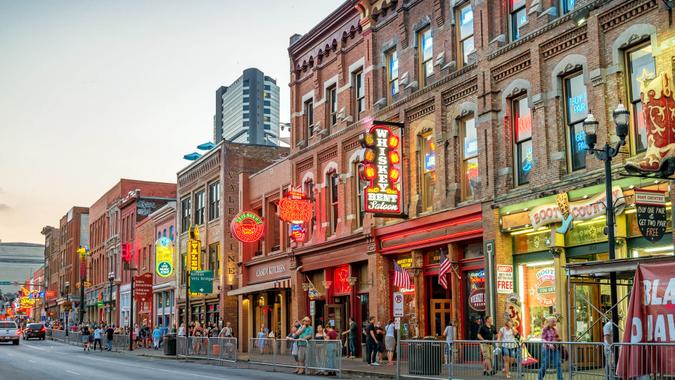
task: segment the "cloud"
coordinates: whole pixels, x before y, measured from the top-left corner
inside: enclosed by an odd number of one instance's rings
[[[0,212],[7,211],[11,210],[11,207],[8,205],[4,203],[0,203]]]

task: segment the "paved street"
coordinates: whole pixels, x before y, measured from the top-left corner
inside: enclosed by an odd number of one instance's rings
[[[125,353],[91,352],[84,353],[81,348],[52,341],[22,341],[18,347],[10,344],[0,344],[0,379],[24,380],[43,379],[113,379],[117,380],[132,379],[159,379],[163,380],[176,379],[243,379],[268,379],[272,376],[276,379],[299,379],[296,375],[285,373],[263,371],[251,369],[236,369],[202,363],[141,357]]]

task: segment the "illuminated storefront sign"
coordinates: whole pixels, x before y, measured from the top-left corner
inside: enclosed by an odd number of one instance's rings
[[[246,211],[238,214],[235,217],[232,221],[230,226],[232,235],[238,240],[244,243],[252,243],[261,239],[264,234],[264,224],[262,218],[253,212]]]
[[[191,238],[188,242],[188,246],[189,266],[190,271],[201,270],[201,242],[199,239],[199,230],[196,225],[193,230]]]
[[[162,237],[155,242],[156,253],[156,273],[161,277],[166,277],[170,276],[173,272],[174,268],[173,261],[173,247],[170,240],[166,237]]]
[[[360,141],[365,150],[364,155],[364,164],[361,175],[366,180],[371,182],[365,187],[365,211],[370,213],[383,214],[389,216],[402,214],[400,189],[401,173],[400,137],[393,131],[402,126],[398,124],[381,123],[375,122],[368,132],[362,135]],[[435,165],[434,159],[429,157],[428,164]]]
[[[568,203],[569,215],[574,220],[578,221],[589,220],[605,214],[605,194],[603,193],[590,198]],[[546,225],[563,221],[564,217],[558,202],[534,207],[528,214],[532,227],[535,228]],[[625,206],[625,198],[620,187],[614,187],[612,196],[616,201],[615,210],[616,214],[622,213]]]
[[[280,219],[290,224],[289,234],[292,241],[297,242],[305,242],[307,237],[306,226],[311,220],[313,215],[313,205],[311,201],[307,199],[304,193],[298,192],[289,192],[286,198],[280,200],[278,205],[279,215]]]

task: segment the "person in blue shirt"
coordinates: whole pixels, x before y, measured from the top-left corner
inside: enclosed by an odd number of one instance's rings
[[[305,368],[305,362],[307,355],[307,341],[313,338],[314,332],[313,328],[311,325],[311,319],[307,316],[302,319],[302,325],[296,333],[298,337],[298,357],[299,367],[294,373],[300,374],[304,374]]]
[[[159,349],[160,342],[161,336],[162,338],[162,333],[159,327],[157,326],[153,329],[152,336],[153,343],[153,347],[155,350]]]

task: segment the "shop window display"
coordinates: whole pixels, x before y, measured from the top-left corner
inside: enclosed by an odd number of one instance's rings
[[[519,264],[519,293],[521,298],[523,325],[523,335],[525,339],[539,338],[545,321],[546,317],[554,314],[556,301],[555,274],[555,269],[553,265],[553,261]]]
[[[463,277],[465,280],[465,292],[464,296],[466,300],[465,315],[467,326],[471,326],[469,333],[470,338],[478,331],[472,331],[474,330],[473,326],[482,323],[485,316],[486,305],[485,300],[485,273],[483,269],[478,270],[468,271],[464,272]]]

